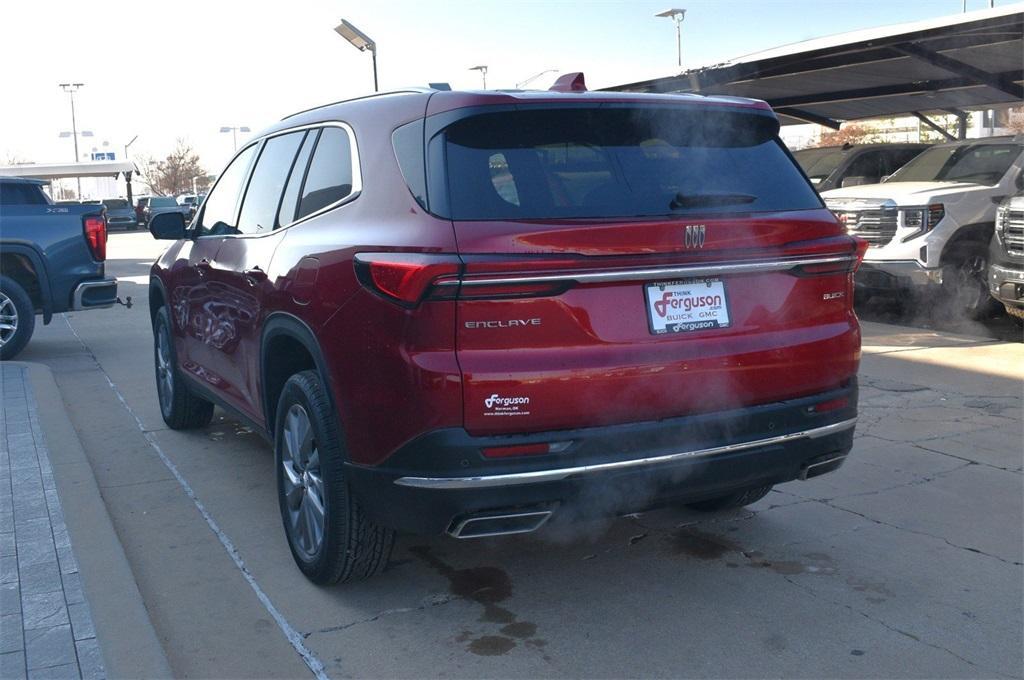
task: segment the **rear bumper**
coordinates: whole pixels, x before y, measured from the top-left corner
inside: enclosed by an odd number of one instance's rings
[[[916,286],[927,286],[941,284],[942,279],[941,268],[926,268],[919,261],[886,261],[864,262],[859,269],[855,277],[855,282],[858,289],[873,291],[896,291]]]
[[[72,299],[72,311],[78,311],[111,307],[116,302],[117,294],[117,279],[103,279],[102,280],[86,281],[78,284],[74,291]]]
[[[1013,307],[1019,309],[1024,309],[1024,267],[1016,267],[993,264],[989,268],[989,289],[992,296],[1008,307]]]
[[[461,429],[438,430],[410,442],[380,467],[347,465],[349,479],[366,512],[378,523],[411,533],[434,534],[450,531],[470,517],[503,513],[548,511],[580,517],[637,512],[673,502],[690,502],[716,497],[736,490],[813,476],[839,468],[852,445],[856,413],[857,390],[855,381],[847,387],[819,395],[730,411],[639,423],[516,436],[473,437]],[[486,459],[480,452],[483,447],[553,442],[571,442],[562,453],[506,459]],[[824,412],[814,411],[815,404],[846,399],[845,406]]]

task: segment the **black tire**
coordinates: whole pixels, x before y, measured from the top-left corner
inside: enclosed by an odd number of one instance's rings
[[[211,402],[196,394],[180,373],[177,363],[169,314],[166,307],[161,307],[157,312],[154,322],[154,360],[158,399],[162,417],[169,428],[176,430],[198,429],[207,426],[213,418],[214,406]],[[166,345],[160,346],[165,339]]]
[[[351,491],[344,473],[345,450],[339,432],[338,419],[318,373],[311,369],[292,375],[285,384],[278,403],[275,428],[275,454],[279,506],[289,546],[298,567],[309,580],[321,585],[360,580],[380,573],[388,562],[394,541],[394,531],[376,524],[368,519]],[[319,543],[308,538],[317,535],[315,531],[303,531],[300,517],[307,512],[305,522],[315,519],[318,506],[322,523],[319,533]],[[310,437],[305,460],[300,452],[302,435],[306,431]],[[308,430],[301,430],[302,413],[305,414]]]
[[[967,242],[958,245],[943,266],[943,280],[942,287],[945,306],[951,315],[964,315],[973,320],[985,319],[995,314],[998,309],[998,303],[989,294],[987,282],[988,262],[988,248],[983,244],[975,242]]]
[[[723,496],[693,503],[686,504],[686,507],[703,512],[713,512],[737,508],[752,504],[764,498],[772,489],[772,484],[731,493]]]
[[[0,344],[0,360],[9,360],[15,358],[26,345],[34,332],[35,313],[33,304],[28,294],[22,286],[12,278],[0,275]]]

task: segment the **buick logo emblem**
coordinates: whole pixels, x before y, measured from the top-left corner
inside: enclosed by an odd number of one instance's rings
[[[705,241],[706,227],[703,223],[698,225],[687,225],[685,228],[685,236],[684,243],[686,248],[703,248]]]

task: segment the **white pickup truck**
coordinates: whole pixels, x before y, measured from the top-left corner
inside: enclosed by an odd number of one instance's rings
[[[992,236],[997,207],[1002,200],[1019,191],[1024,181],[1024,136],[966,140],[936,145],[914,158],[882,183],[836,189],[821,193],[827,205],[846,225],[849,232],[868,241],[869,247],[856,281],[861,295],[884,291],[901,292],[937,289],[957,309],[977,319],[994,311],[994,301],[990,298],[987,285],[988,245]]]

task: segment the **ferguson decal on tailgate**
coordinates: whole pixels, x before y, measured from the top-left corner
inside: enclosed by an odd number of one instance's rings
[[[493,394],[484,400],[485,411],[484,416],[520,416],[531,415],[528,409],[530,401],[529,397],[516,396],[514,397],[504,397],[497,394]]]

